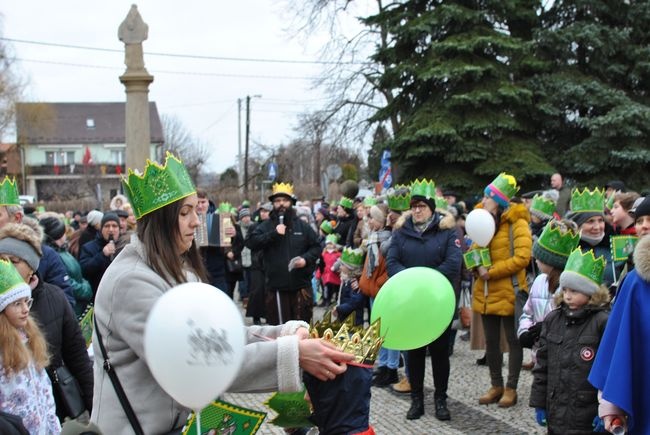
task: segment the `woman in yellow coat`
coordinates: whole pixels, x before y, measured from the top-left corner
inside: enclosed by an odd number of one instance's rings
[[[499,407],[511,407],[517,402],[516,390],[522,363],[522,349],[516,335],[515,308],[517,298],[524,302],[527,296],[526,269],[531,257],[532,237],[529,229],[530,215],[523,203],[510,202],[518,190],[515,178],[510,175],[503,173],[485,188],[485,195],[482,201],[482,207],[493,215],[496,223],[496,231],[488,247],[490,252],[491,266],[476,268],[477,278],[474,285],[472,306],[474,311],[481,314],[486,343],[486,354],[491,380],[491,387],[479,400],[480,405],[498,402]],[[509,347],[508,376],[504,389],[502,370],[503,354],[500,349],[500,331],[502,324],[505,331]]]

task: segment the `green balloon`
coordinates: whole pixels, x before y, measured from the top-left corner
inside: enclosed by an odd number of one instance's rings
[[[381,318],[381,334],[384,338],[383,346],[390,349],[399,350],[407,350],[419,348],[430,343],[439,337],[450,325],[456,305],[455,295],[451,283],[443,274],[434,269],[425,267],[412,267],[404,270],[391,277],[381,288],[372,307],[371,322]]]

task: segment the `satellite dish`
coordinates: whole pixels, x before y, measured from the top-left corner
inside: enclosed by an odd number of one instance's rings
[[[339,165],[335,164],[332,164],[327,166],[326,170],[327,176],[328,176],[330,180],[338,180],[342,175],[342,169]]]

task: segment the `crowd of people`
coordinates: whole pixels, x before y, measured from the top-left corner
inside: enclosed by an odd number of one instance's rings
[[[143,342],[144,326],[154,304],[168,289],[185,282],[207,282],[240,302],[250,322],[243,366],[230,391],[294,391],[302,389],[301,370],[320,380],[329,381],[344,373],[352,356],[309,336],[315,306],[327,307],[338,321],[351,317],[358,326],[368,321],[374,301],[388,279],[408,267],[429,267],[442,273],[451,283],[458,299],[462,287],[471,288],[472,325],[470,333],[473,347],[484,349],[490,387],[476,403],[510,408],[520,400],[517,391],[525,348],[532,348],[533,382],[529,403],[538,423],[553,433],[584,433],[621,427],[632,433],[650,432],[644,367],[650,360],[650,331],[643,317],[650,294],[650,198],[628,190],[620,180],[601,187],[569,188],[558,173],[551,177],[549,190],[522,194],[515,178],[503,172],[487,185],[478,204],[465,204],[458,194],[421,178],[374,196],[360,197],[355,193],[328,202],[324,199],[298,201],[291,183],[276,183],[267,202],[233,205],[210,198],[206,190],[194,186],[180,160],[168,154],[164,165],[153,165],[143,176],[133,173],[123,180],[124,194],[115,196],[106,211],[33,214],[19,206],[16,182],[6,178],[0,185],[0,406],[0,424],[22,426],[30,433],[58,433],[66,417],[76,418],[97,433],[174,433],[182,428],[189,413],[160,387],[149,371]],[[411,404],[405,419],[419,419],[425,412],[424,390],[426,358],[430,358],[433,376],[435,418],[445,421],[453,418],[446,399],[458,322],[451,322],[439,337],[420,348],[403,351],[381,347],[372,379],[372,386],[410,394]],[[465,231],[465,219],[474,209],[486,210],[494,221],[495,233],[486,246],[478,246]],[[65,367],[77,381],[84,406],[81,414],[71,415],[57,389],[59,368]],[[89,354],[78,320],[92,307],[95,325]],[[490,254],[477,266],[463,260],[468,251],[485,250]],[[504,353],[508,352],[507,377],[502,374]]]

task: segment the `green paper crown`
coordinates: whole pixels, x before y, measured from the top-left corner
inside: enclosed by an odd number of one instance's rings
[[[354,203],[352,199],[344,196],[339,200],[339,204],[338,205],[344,208],[351,209],[354,207]]]
[[[448,202],[442,197],[437,196],[436,195],[435,200],[436,209],[441,210],[447,210],[448,208]]]
[[[387,200],[389,209],[397,211],[405,211],[410,209],[410,205],[411,195],[409,187],[404,185],[396,185],[394,189],[389,190],[387,194]]]
[[[358,268],[362,266],[364,261],[364,254],[362,250],[358,248],[354,249],[349,247],[345,247],[341,255],[340,259],[343,264],[351,268]]]
[[[554,201],[541,195],[535,195],[531,201],[530,210],[532,212],[536,212],[549,220],[553,215],[556,209],[556,205]]]
[[[223,202],[218,205],[217,213],[231,213],[233,206],[228,202]]]
[[[511,175],[502,172],[493,180],[490,186],[495,188],[509,200],[513,198],[519,190],[519,186],[517,186],[516,179]]]
[[[375,197],[371,196],[366,196],[363,201],[363,205],[367,207],[370,207],[377,204],[377,200]]]
[[[604,212],[604,203],[605,205],[604,191],[596,187],[592,192],[586,188],[582,191],[576,188],[571,191],[570,211],[577,213],[592,212]]]
[[[576,248],[570,255],[567,261],[564,271],[574,272],[588,279],[598,285],[602,284],[606,262],[604,256],[595,257],[593,249],[583,253],[580,248]]]
[[[410,189],[411,197],[416,196],[421,196],[427,199],[435,198],[436,194],[435,183],[433,180],[422,179],[422,180],[417,179],[411,183]]]
[[[320,229],[326,234],[330,234],[333,232],[333,228],[331,222],[327,220],[324,220],[321,224]]]
[[[578,246],[580,239],[580,234],[552,219],[545,227],[537,242],[543,248],[555,254],[565,257],[569,257],[573,250]]]
[[[0,184],[0,206],[15,205],[20,205],[19,196],[17,185],[15,177],[11,181],[7,175],[5,178]]]
[[[325,239],[326,244],[329,243],[338,244],[339,237],[338,234],[328,234]]]
[[[21,286],[26,286],[25,281],[12,263],[11,261],[0,259],[0,295],[5,294]]]
[[[177,157],[167,152],[164,166],[160,166],[157,162],[153,162],[148,159],[143,176],[129,169],[127,178],[122,180],[125,192],[133,209],[136,219],[195,193],[195,187],[185,167]]]

